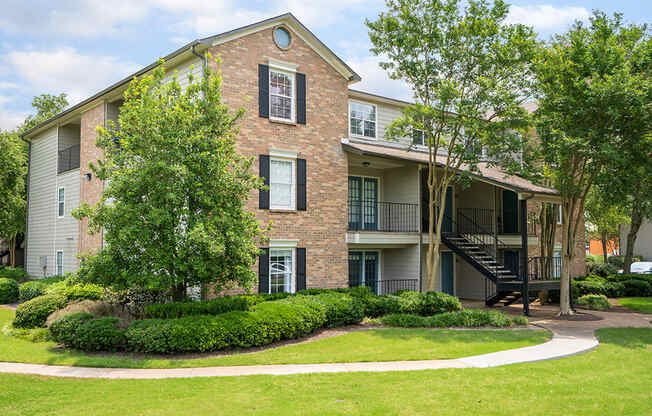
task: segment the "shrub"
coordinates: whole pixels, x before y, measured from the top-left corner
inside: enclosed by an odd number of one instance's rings
[[[606,277],[607,275],[614,274],[618,272],[618,268],[610,264],[598,263],[587,262],[586,267],[587,265],[587,273],[591,275],[596,275]]]
[[[19,286],[17,281],[13,279],[9,278],[0,278],[0,304],[6,304],[13,303],[17,301],[19,297]]]
[[[359,323],[364,317],[364,308],[362,304],[349,295],[338,293],[324,293],[319,295],[313,296],[311,300],[323,304],[326,310],[326,319],[325,326],[330,327],[334,327]]]
[[[426,317],[409,314],[393,314],[382,317],[381,321],[384,325],[404,327],[477,327],[487,326],[498,327],[510,327],[516,325],[527,325],[527,319],[524,317],[510,317],[497,311],[468,309],[459,311],[448,312]]]
[[[126,327],[134,320],[133,316],[117,305],[102,301],[84,300],[70,303],[65,307],[54,312],[49,315],[44,326],[49,327],[56,321],[62,317],[70,314],[79,313],[87,313],[96,318],[103,317],[115,317],[119,319],[121,327]]]
[[[26,282],[20,285],[19,290],[19,302],[22,303],[32,299],[39,296],[43,295],[45,289],[48,285],[47,283],[39,280],[35,280]]]
[[[93,318],[93,314],[80,312],[81,313],[71,313],[61,317],[53,322],[50,326],[49,329],[53,339],[57,342],[67,347],[74,347],[77,331],[82,325]]]
[[[652,285],[646,281],[634,279],[629,279],[631,280],[626,280],[621,283],[624,287],[624,295],[632,297],[646,297],[652,295]]]
[[[101,286],[88,283],[77,283],[71,278],[64,279],[55,283],[51,284],[44,289],[44,294],[59,295],[65,296],[69,301],[80,300],[98,300],[102,297],[103,289]]]
[[[162,303],[168,300],[168,295],[161,290],[135,287],[124,290],[114,290],[109,288],[105,288],[102,295],[102,300],[120,307],[126,312],[136,318],[144,318],[144,310],[147,305],[155,303]]]
[[[15,327],[22,328],[31,328],[42,327],[44,326],[48,316],[53,312],[63,307],[67,304],[67,300],[65,297],[58,295],[43,295],[30,300],[21,304],[17,307],[13,324]]]
[[[389,314],[414,314],[426,316],[446,312],[458,311],[462,309],[459,299],[453,296],[437,292],[428,292],[422,293],[411,291],[403,291],[398,295],[385,295],[368,300],[365,306],[365,315],[371,317],[376,317]]]
[[[90,320],[82,324],[77,330],[74,339],[74,347],[86,351],[118,351],[124,349],[126,345],[125,331],[118,329],[119,318],[110,317],[104,317]]]
[[[584,296],[590,294],[603,295],[607,297],[619,297],[624,295],[624,284],[617,282],[610,282],[603,279],[588,279],[578,281],[574,280],[572,284],[574,289],[574,297]]]
[[[624,256],[609,256],[607,260],[609,265],[610,264],[619,269],[623,269],[624,267]],[[633,256],[632,259],[632,263],[642,261],[642,258],[639,256]]]
[[[648,274],[617,274],[613,275],[606,276],[606,281],[618,282],[622,282],[628,280],[637,280],[644,281],[652,285],[652,275]]]
[[[147,318],[160,319],[178,318],[186,316],[197,315],[215,315],[236,310],[243,311],[247,310],[252,306],[263,299],[252,294],[252,296],[227,296],[213,299],[209,301],[193,302],[176,302],[151,304],[145,307],[144,311]]]
[[[15,280],[18,282],[23,282],[29,280],[29,275],[25,272],[23,268],[15,268],[7,266],[0,268],[0,278],[7,278]]]
[[[610,308],[609,302],[606,296],[602,295],[589,294],[580,297],[577,303],[589,309],[596,310],[604,310]]]

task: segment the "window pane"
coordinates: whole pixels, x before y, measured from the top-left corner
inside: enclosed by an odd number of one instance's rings
[[[283,97],[281,96],[271,95],[271,113],[272,117],[287,119],[292,119],[292,103],[291,98]]]
[[[281,183],[292,184],[292,162],[290,161],[276,160],[272,159],[270,168],[271,180],[276,183]]]
[[[272,207],[276,207],[291,208],[293,199],[293,165],[292,161],[286,160],[278,160],[272,159],[270,165],[270,201]]]
[[[60,202],[64,200],[64,188],[60,188],[58,191],[58,199]]]
[[[364,135],[368,137],[375,137],[375,122],[364,121]]]
[[[292,185],[286,184],[271,184],[271,205],[275,207],[280,207],[278,206],[287,207],[291,207]]]
[[[363,134],[362,125],[362,120],[361,120],[353,118],[351,120],[351,132],[352,134],[361,135]]]
[[[292,255],[292,249],[272,249],[270,252],[270,289],[271,293],[288,292],[292,291],[291,283],[293,274]]]
[[[57,275],[63,275],[63,253],[61,252],[57,252],[56,255],[56,261]]]

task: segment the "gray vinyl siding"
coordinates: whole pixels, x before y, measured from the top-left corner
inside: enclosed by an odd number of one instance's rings
[[[418,279],[419,259],[418,245],[414,245],[409,247],[399,248],[387,248],[382,250],[382,261],[383,267],[382,276],[382,280]]]
[[[192,59],[182,63],[176,67],[168,69],[163,81],[171,80],[176,70],[177,72],[177,79],[180,85],[183,89],[189,85],[188,75],[191,74],[194,76],[193,82],[197,82],[202,75],[202,61],[198,58]]]
[[[65,199],[65,209],[63,218],[56,218],[55,222],[56,227],[55,238],[55,251],[64,251],[63,272],[75,272],[78,268],[78,261],[76,257],[78,248],[78,240],[79,232],[78,221],[70,215],[71,210],[79,206],[80,178],[79,170],[76,169],[57,176],[57,188],[64,187],[65,191],[64,195]]]
[[[30,193],[29,198],[27,242],[26,270],[28,274],[37,277],[45,276],[43,270],[40,266],[40,256],[47,256],[47,267],[46,274],[50,275],[55,273],[54,243],[56,211],[57,155],[58,144],[57,131],[56,127],[44,132],[32,140],[29,186]]]
[[[397,141],[387,139],[387,130],[395,119],[401,118],[401,106],[395,106],[384,103],[382,103],[381,103],[353,98],[349,100],[361,103],[374,105],[376,108],[376,133],[378,137],[374,138],[378,141],[387,141],[394,143],[411,144],[411,138],[402,138]],[[365,139],[374,140],[373,138],[359,137]]]
[[[485,277],[468,263],[462,260],[456,263],[456,271],[457,275],[456,284],[456,296],[465,299],[482,300],[484,299]]]
[[[652,261],[652,220],[646,218],[642,223],[635,240],[633,252],[635,256],[641,256],[644,261]],[[621,254],[625,253],[627,246],[627,236],[631,225],[623,225],[620,229],[620,234]]]
[[[419,196],[419,173],[417,164],[404,167],[384,170],[384,191],[385,201],[390,202],[412,203],[417,204]]]

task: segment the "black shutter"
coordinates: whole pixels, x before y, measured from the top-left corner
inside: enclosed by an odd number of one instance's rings
[[[259,64],[259,117],[269,118],[269,67],[266,65]]]
[[[306,124],[306,78],[305,74],[296,73],[297,107],[297,124]]]
[[[296,287],[297,291],[306,289],[306,248],[296,248],[297,267],[297,278]]]
[[[307,174],[306,159],[297,159],[297,202],[296,204],[297,210],[301,210],[305,211],[307,207],[306,186],[307,178]]]
[[[263,253],[259,257],[259,274],[258,293],[269,293],[269,248],[263,248]]]
[[[259,160],[259,176],[263,178],[264,184],[267,188],[266,190],[259,190],[259,209],[269,209],[270,202],[269,191],[270,179],[269,181],[270,171],[270,161],[268,155],[260,155]]]

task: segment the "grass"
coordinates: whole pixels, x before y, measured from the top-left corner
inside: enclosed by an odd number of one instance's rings
[[[618,300],[619,304],[625,307],[641,312],[641,313],[652,314],[652,297],[632,297],[630,298],[619,298]]]
[[[159,356],[135,356],[127,354],[89,354],[57,348],[53,342],[32,342],[0,333],[0,361],[98,367],[159,368],[276,364],[413,360],[432,359],[452,359],[538,344],[547,341],[550,337],[549,332],[542,330],[509,330],[467,331],[391,328],[355,332],[302,344],[289,345],[257,352],[209,357],[172,359]],[[13,318],[13,312],[8,309],[0,309],[0,329],[9,324]]]
[[[652,329],[644,328],[599,329],[600,346],[594,351],[563,359],[485,369],[452,369],[428,371],[374,373],[354,373],[154,380],[111,380],[56,378],[0,374],[0,413],[4,416],[29,414],[72,415],[82,414],[105,415],[137,414],[142,415],[192,414],[196,416],[217,414],[226,416],[248,414],[272,415],[285,414],[320,415],[360,414],[371,415],[449,415],[472,414],[513,415],[521,414],[536,415],[564,414],[569,415],[649,415],[652,401]]]

